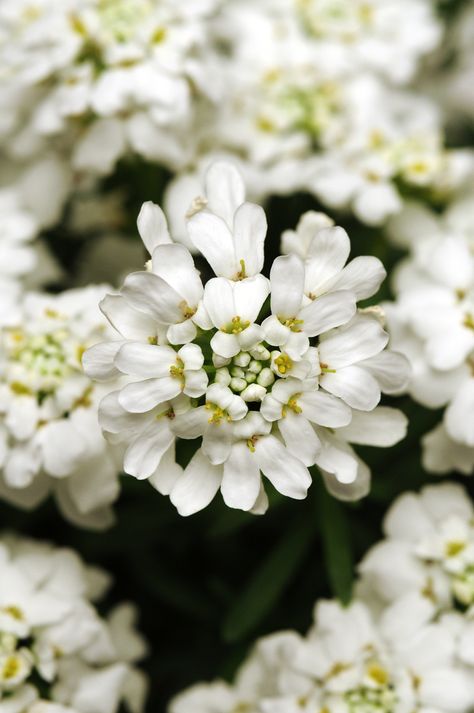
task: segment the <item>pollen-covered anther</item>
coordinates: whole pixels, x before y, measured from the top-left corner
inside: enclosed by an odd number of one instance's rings
[[[291,369],[294,363],[287,353],[283,353],[275,359],[275,364],[279,373],[283,375],[287,374]]]
[[[302,330],[302,325],[304,324],[304,320],[294,317],[290,318],[282,317],[279,316],[278,318],[281,323],[282,324],[287,327],[292,331],[299,334]]]
[[[208,417],[208,422],[212,424],[219,424],[224,419],[228,421],[231,420],[227,412],[216,404],[211,402],[207,402],[205,406],[207,410],[212,412],[209,418]]]
[[[236,316],[232,318],[231,323],[221,328],[221,332],[222,331],[228,334],[239,334],[250,326],[250,321],[246,320],[242,320],[240,316]]]
[[[184,363],[181,358],[177,357],[175,365],[170,366],[170,369],[169,369],[171,377],[179,379],[184,382]]]
[[[183,301],[179,303],[179,308],[181,311],[183,315],[184,319],[189,319],[193,317],[196,312],[196,309],[189,306],[187,302],[184,299]]]

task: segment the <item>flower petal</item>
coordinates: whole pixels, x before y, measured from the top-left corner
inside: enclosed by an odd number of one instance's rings
[[[171,347],[146,344],[138,342],[127,342],[120,347],[115,358],[115,364],[122,373],[145,378],[158,378],[165,377],[170,375],[170,366],[175,363],[177,355]]]
[[[210,344],[214,352],[224,358],[230,358],[241,352],[241,347],[237,336],[233,334],[227,334],[218,330],[212,338]]]
[[[304,416],[295,414],[290,411],[278,421],[279,430],[289,451],[307,467],[312,466],[320,449],[320,442],[313,428],[309,422]]]
[[[297,499],[304,499],[307,494],[307,490],[311,483],[311,477],[307,469],[302,462],[292,455],[278,439],[270,435],[259,439],[255,447],[260,469],[273,485],[281,494]]]
[[[191,254],[187,248],[182,245],[174,244],[158,246],[153,252],[152,257],[152,270],[154,274],[161,278],[177,292],[189,306],[195,308],[202,296],[203,292],[203,286],[198,272],[196,268]]]
[[[145,340],[150,337],[156,337],[157,333],[157,327],[156,322],[150,315],[135,309],[127,302],[123,295],[119,294],[107,294],[99,304],[101,310],[111,324],[124,338],[134,340]]]
[[[121,390],[118,399],[120,404],[125,409],[131,413],[142,413],[151,410],[159,404],[169,400],[177,396],[181,391],[181,385],[180,380],[170,377],[163,378],[148,379],[129,384]]]
[[[335,292],[321,296],[305,307],[298,314],[298,318],[303,320],[302,328],[308,336],[315,336],[346,323],[354,316],[356,309],[356,302],[354,293],[346,291],[337,291]]]
[[[371,317],[365,317],[358,314],[350,323],[324,336],[320,342],[319,350],[320,360],[331,368],[337,369],[351,365],[380,353],[386,345],[389,337],[377,320]]]
[[[127,276],[121,291],[128,303],[136,309],[149,315],[162,324],[171,324],[183,321],[183,313],[179,306],[182,301],[182,297],[162,279],[151,273],[142,271],[133,273]]]
[[[237,262],[242,266],[241,262],[243,259],[245,270],[245,275],[248,277],[260,273],[263,267],[264,259],[264,245],[267,229],[267,222],[264,210],[260,206],[249,203],[244,203],[237,209],[234,219],[234,249]]]
[[[352,420],[348,426],[338,429],[337,434],[344,439],[352,443],[382,447],[389,447],[396,444],[406,436],[408,421],[406,417],[400,410],[388,407],[380,406],[370,412],[362,411],[353,411]]]
[[[124,468],[125,472],[139,479],[146,479],[155,472],[159,465],[163,455],[173,443],[175,437],[171,429],[167,418],[160,419],[152,419],[146,428],[131,442],[126,451],[124,457]]]
[[[145,201],[142,205],[137,221],[138,230],[144,244],[149,254],[152,255],[155,248],[160,245],[172,242],[169,232],[166,218],[162,209],[151,201]]]
[[[323,374],[320,380],[321,386],[331,393],[343,399],[347,404],[353,408],[364,411],[371,411],[378,403],[380,399],[380,388],[376,380],[367,372],[363,369],[356,366],[352,366],[341,369],[334,374]]]
[[[204,454],[200,448],[195,454],[184,471],[182,476],[175,485],[170,495],[170,500],[177,509],[180,515],[184,516],[188,516],[197,512],[204,508],[211,502],[218,490],[222,479],[222,466],[213,466]]]
[[[294,318],[298,313],[301,307],[303,295],[305,269],[303,261],[297,255],[278,256],[274,261],[270,272],[271,292],[271,305],[272,313],[278,317],[283,317]]]
[[[193,244],[204,256],[216,275],[231,279],[239,272],[240,268],[235,258],[233,238],[229,228],[223,219],[207,211],[201,211],[191,217],[187,225],[189,235]]]
[[[303,410],[304,416],[311,421],[316,424],[330,428],[339,428],[343,426],[347,426],[350,422],[352,417],[352,411],[350,407],[338,398],[326,393],[321,390],[316,391],[305,391],[298,400],[298,403]]]
[[[235,314],[246,320],[255,321],[270,291],[270,285],[268,279],[259,274],[241,281],[236,282],[233,287],[235,310]]]
[[[123,344],[123,341],[102,342],[91,347],[82,355],[82,365],[85,372],[89,377],[97,381],[106,381],[119,376],[119,372],[114,363],[115,356]]]
[[[233,223],[234,215],[238,207],[244,203],[245,197],[245,186],[241,174],[232,163],[225,161],[215,161],[210,166],[206,172],[204,181],[205,185],[205,191],[208,201],[209,209],[214,213],[223,218],[230,228]]]
[[[320,289],[329,279],[338,275],[343,268],[349,256],[350,250],[350,240],[345,230],[340,227],[329,227],[318,231],[312,239],[308,250],[306,266],[305,293],[321,294]]]
[[[224,472],[221,487],[221,492],[225,503],[230,507],[240,509],[246,511],[250,510],[255,504],[260,492],[261,484],[260,471],[256,455],[250,451],[246,444],[242,442],[238,442],[233,446],[229,457],[224,465]]]

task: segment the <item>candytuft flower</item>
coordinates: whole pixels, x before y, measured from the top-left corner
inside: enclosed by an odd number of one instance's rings
[[[116,341],[97,345],[83,355],[86,374],[99,380],[118,373],[127,377],[127,385],[104,399],[99,414],[104,433],[127,444],[125,470],[139,478],[147,478],[187,516],[206,506],[220,489],[228,506],[261,513],[268,507],[262,473],[280,493],[293,498],[304,498],[312,479],[308,468],[319,465],[331,490],[343,497],[359,497],[368,491],[370,474],[347,442],[390,445],[404,436],[406,422],[398,411],[378,406],[382,392],[395,392],[407,381],[406,359],[385,349],[388,339],[375,312],[357,313],[357,299],[373,295],[385,274],[376,258],[358,258],[345,266],[351,246],[343,229],[318,225],[302,251],[275,259],[268,278],[261,274],[266,223],[262,208],[244,202],[237,169],[220,162],[209,169],[205,199],[188,219],[189,235],[216,273],[203,287],[188,249],[172,242],[161,210],[148,204],[140,213],[139,228],[152,255],[150,270],[129,275],[118,294],[105,297],[100,306],[119,334]],[[184,472],[173,460],[177,441],[202,439]],[[382,438],[375,424],[383,417],[385,432]]]

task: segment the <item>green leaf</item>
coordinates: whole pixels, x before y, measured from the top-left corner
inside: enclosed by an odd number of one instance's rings
[[[317,491],[317,508],[319,516],[323,553],[329,580],[333,593],[343,604],[347,604],[351,599],[354,567],[353,562],[353,552],[349,525],[346,510],[343,504],[328,494],[322,482]]]
[[[312,519],[304,518],[286,532],[266,559],[259,565],[242,592],[232,606],[223,624],[223,637],[228,642],[235,642],[241,640],[254,630],[257,626],[272,609],[278,601],[296,573],[310,546],[316,529],[316,522]]]

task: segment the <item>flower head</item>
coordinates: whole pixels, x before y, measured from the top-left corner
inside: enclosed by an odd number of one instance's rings
[[[368,472],[347,442],[371,443],[370,419],[385,416],[386,434],[383,445],[395,442],[404,434],[404,417],[384,406],[374,412],[383,391],[396,391],[406,379],[406,362],[401,356],[384,351],[389,337],[373,313],[357,313],[356,299],[374,294],[384,276],[383,266],[374,258],[358,258],[344,267],[349,253],[349,237],[340,227],[316,230],[303,255],[291,254],[275,259],[268,278],[261,274],[266,224],[262,209],[244,202],[237,171],[221,162],[208,170],[206,198],[188,219],[189,235],[217,274],[203,285],[188,249],[171,242],[162,211],[149,205],[140,214],[139,227],[153,253],[150,270],[129,275],[119,293],[103,299],[101,308],[120,335],[119,341],[95,346],[83,356],[86,373],[97,378],[120,373],[132,381],[103,401],[100,417],[104,430],[128,443],[124,469],[139,478],[150,477],[159,491],[168,493],[181,514],[191,514],[209,503],[219,488],[228,506],[262,512],[267,504],[261,473],[284,495],[303,499],[312,480],[308,468],[319,464],[327,479],[345,485],[348,498],[352,487],[359,497],[368,488]],[[170,477],[170,462],[179,441],[202,439],[184,472],[175,464]]]

